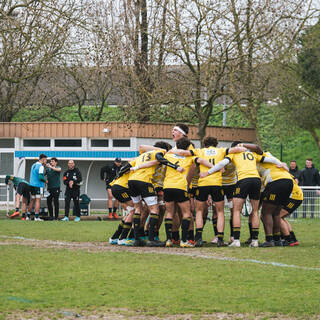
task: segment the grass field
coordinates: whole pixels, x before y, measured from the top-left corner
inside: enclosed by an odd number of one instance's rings
[[[109,245],[106,241],[117,226],[117,222],[96,221],[70,222],[32,222],[0,219],[0,319],[76,319],[159,319],[277,319],[320,319],[320,246],[319,241],[320,219],[294,220],[292,224],[301,243],[299,247],[267,248],[218,248],[208,245],[202,248],[181,249],[177,248],[126,248]],[[204,234],[204,239],[209,242],[212,238],[212,226],[208,222]],[[241,239],[245,240],[248,235],[246,221],[244,218]]]

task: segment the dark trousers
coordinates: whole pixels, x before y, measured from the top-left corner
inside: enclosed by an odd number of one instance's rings
[[[80,190],[67,190],[65,194],[65,216],[69,216],[70,205],[71,199],[73,200],[74,204],[74,215],[78,217],[80,217],[80,207],[79,200]]]
[[[59,200],[60,188],[51,188],[53,189],[48,189],[48,190],[50,194],[47,198],[47,205],[50,218],[53,218],[53,211],[52,200],[54,204],[54,210],[55,216],[54,214],[55,219],[58,219],[59,213]]]

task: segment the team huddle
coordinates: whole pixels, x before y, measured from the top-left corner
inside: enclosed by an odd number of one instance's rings
[[[185,124],[177,124],[172,131],[173,139],[176,145],[173,149],[167,142],[159,141],[152,146],[142,145],[139,149],[139,156],[122,167],[114,180],[110,183],[113,196],[119,201],[126,213],[115,232],[109,240],[109,244],[158,247],[170,247],[176,244],[182,247],[199,247],[203,246],[202,232],[207,218],[209,206],[213,205],[213,214],[212,218],[215,235],[213,242],[219,247],[228,245],[224,240],[225,217],[224,213],[225,197],[230,211],[230,247],[240,247],[241,214],[246,198],[250,200],[252,210],[249,219],[250,238],[245,242],[252,247],[294,246],[299,244],[289,223],[285,218],[298,208],[303,199],[302,191],[288,171],[286,164],[281,162],[269,153],[263,152],[259,146],[252,144],[246,144],[236,141],[228,148],[217,147],[218,141],[213,137],[206,137],[202,142],[203,147],[195,149],[191,141],[187,138],[188,128]],[[265,234],[265,242],[258,244],[260,218],[263,223]],[[166,241],[159,241],[159,229],[164,221]],[[261,215],[259,219],[259,208],[261,208]]]

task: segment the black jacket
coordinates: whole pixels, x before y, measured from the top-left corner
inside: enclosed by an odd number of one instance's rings
[[[310,168],[305,167],[301,172],[301,177],[300,175],[301,181],[300,185],[301,184],[303,186],[315,186],[320,185],[320,178],[318,169],[317,169],[313,166]]]
[[[66,191],[71,190],[69,186],[69,181],[73,180],[74,182],[72,189],[74,190],[76,189],[80,189],[80,182],[82,182],[82,177],[81,173],[78,168],[75,167],[75,168],[71,170],[69,169],[64,173],[63,177],[63,181],[66,186]]]
[[[106,178],[106,183],[107,185],[111,183],[117,175],[120,170],[121,167],[118,167],[114,162],[113,165],[108,165],[101,168],[100,172],[100,176],[101,180],[105,180]]]
[[[301,177],[301,172],[298,168],[298,167],[297,165],[295,169],[293,169],[289,168],[289,172],[292,176],[299,181],[299,185],[301,181],[300,175]]]

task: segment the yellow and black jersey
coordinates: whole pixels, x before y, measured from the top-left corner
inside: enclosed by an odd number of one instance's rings
[[[157,165],[154,165],[154,166],[137,170],[132,173],[129,179],[129,180],[133,180],[140,181],[148,183],[152,183],[152,178],[155,172]],[[159,150],[154,150],[146,152],[137,157],[133,162],[133,166],[138,166],[143,164],[149,161],[157,160],[156,155],[157,153],[161,153],[162,155],[166,154],[164,150],[157,149]]]
[[[194,174],[191,181],[191,188],[196,188],[198,187],[200,170],[199,166],[196,166]]]
[[[236,184],[237,180],[237,173],[236,168],[232,162],[231,162],[224,167],[225,171],[222,174],[222,184],[223,186],[227,186]]]
[[[191,166],[194,162],[195,161],[195,157],[191,156],[186,156],[188,157],[171,154],[167,154],[163,157],[172,163],[173,163],[185,169],[185,171],[181,173],[176,170],[176,169],[169,167],[167,167],[165,178],[163,183],[163,187],[164,189],[168,188],[172,188],[179,189],[187,191],[187,175],[189,170]]]
[[[293,183],[293,187],[292,192],[289,198],[296,200],[300,200],[302,201],[304,199],[303,192],[302,190],[296,182],[294,178],[295,177],[292,177]]]
[[[233,154],[229,154],[226,158],[228,158],[235,166],[237,171],[238,181],[239,181],[246,178],[260,178],[260,176],[257,169],[257,163],[263,161],[264,157],[253,152],[249,151],[244,151],[246,152],[242,152]]]
[[[195,156],[204,159],[208,161],[213,165],[217,164],[220,161],[227,155],[227,149],[225,148],[209,147],[208,148],[204,148],[198,149],[193,150]],[[198,185],[199,187],[206,186],[222,186],[222,175],[221,171],[218,171],[204,178],[199,178]],[[204,166],[205,165],[200,165],[200,172],[206,172],[208,171],[208,167]]]
[[[167,165],[158,165],[156,168],[151,181],[154,187],[157,188],[161,188],[163,187],[163,183],[167,167],[165,166]]]
[[[127,172],[123,174],[123,175],[119,177],[114,179],[110,184],[110,186],[117,185],[121,186],[125,188],[128,188],[128,181],[131,176],[133,172],[131,171],[127,171]],[[131,165],[132,167],[134,163],[134,160],[128,163]]]
[[[292,179],[292,178],[289,172],[283,168],[278,168],[275,164],[271,163],[259,163],[257,166],[258,171],[261,177],[262,182],[264,186],[273,181],[275,181],[281,179]],[[269,153],[263,153],[263,157],[274,157]]]

